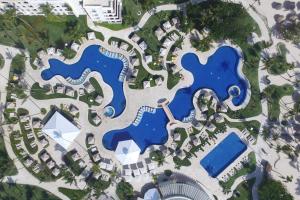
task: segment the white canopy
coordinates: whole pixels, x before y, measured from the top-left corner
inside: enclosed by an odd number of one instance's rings
[[[153,189],[150,189],[146,192],[144,196],[144,200],[158,200],[162,199],[160,197],[160,195],[157,189],[155,188],[151,188]]]
[[[79,135],[80,131],[77,127],[68,120],[58,112],[56,111],[53,115],[44,126],[42,129],[42,131],[54,140],[65,149],[67,150],[68,148],[72,143],[75,138]]]
[[[126,165],[136,163],[138,160],[141,150],[133,140],[126,140],[124,141],[120,141],[115,151],[116,158],[119,160],[122,165]]]

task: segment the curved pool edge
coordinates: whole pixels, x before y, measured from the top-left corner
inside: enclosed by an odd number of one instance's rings
[[[213,47],[209,50],[205,52],[200,52],[194,48],[190,48],[193,50],[185,51],[181,51],[178,57],[177,62],[182,69],[184,69],[184,68],[181,61],[184,56],[185,55],[189,53],[195,54],[197,57],[201,65],[206,65],[209,58],[214,55],[219,48],[224,47],[230,47],[234,49],[239,57],[239,60],[237,66],[237,73],[240,79],[241,78],[245,83],[246,87],[246,91],[245,98],[241,104],[237,106],[233,104],[232,99],[232,98],[229,94],[229,98],[228,98],[222,102],[226,103],[231,110],[234,111],[245,108],[248,104],[251,98],[251,85],[248,79],[243,72],[243,69],[244,55],[241,48],[237,45],[233,44],[231,41],[227,40],[223,41],[225,42],[219,43],[218,43]],[[204,89],[211,89],[209,88],[201,88]]]

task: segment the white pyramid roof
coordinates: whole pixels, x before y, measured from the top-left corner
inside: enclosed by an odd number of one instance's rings
[[[138,160],[141,150],[133,140],[127,140],[123,141],[120,141],[115,151],[115,155],[122,165],[126,165],[136,163]]]
[[[67,150],[77,136],[79,135],[80,131],[77,127],[62,115],[58,112],[56,111],[53,115],[44,126],[41,131],[46,134],[54,140],[60,145]]]

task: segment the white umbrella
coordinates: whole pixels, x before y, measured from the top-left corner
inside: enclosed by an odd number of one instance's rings
[[[126,165],[136,163],[138,160],[141,150],[133,140],[126,140],[118,143],[118,145],[115,151],[115,155],[122,165]]]
[[[146,192],[144,196],[144,200],[158,200],[162,199],[160,197],[160,195],[157,189],[155,188],[151,188],[153,189],[150,189]]]

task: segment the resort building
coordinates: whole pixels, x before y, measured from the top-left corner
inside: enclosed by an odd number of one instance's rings
[[[85,10],[87,14],[94,21],[104,22],[115,23],[121,23],[122,21],[122,12],[121,14],[122,8],[122,1],[120,0],[83,0],[83,7]]]
[[[61,114],[60,113],[56,111],[52,116],[47,122],[42,129],[43,134],[44,133],[51,138],[66,150],[67,150],[72,143],[79,134],[80,133],[80,129],[79,129],[72,123]]]
[[[179,177],[177,177],[167,181],[159,183],[157,188],[152,188],[146,191],[144,195],[144,198],[139,198],[142,200],[161,200],[159,199],[168,200],[211,200],[214,198],[211,195],[206,192],[204,188],[203,188],[198,184],[194,181],[189,180],[189,178],[183,179],[185,180],[179,180],[182,178],[181,175],[175,175]]]
[[[55,15],[73,15],[77,16],[84,15],[88,15],[92,21],[100,22],[115,23],[122,23],[122,0],[8,0],[0,0],[0,14],[2,14],[8,10],[13,8],[16,9],[17,14],[22,15],[36,16],[37,15],[44,15],[43,11],[42,6],[48,4],[51,8],[51,12]]]

